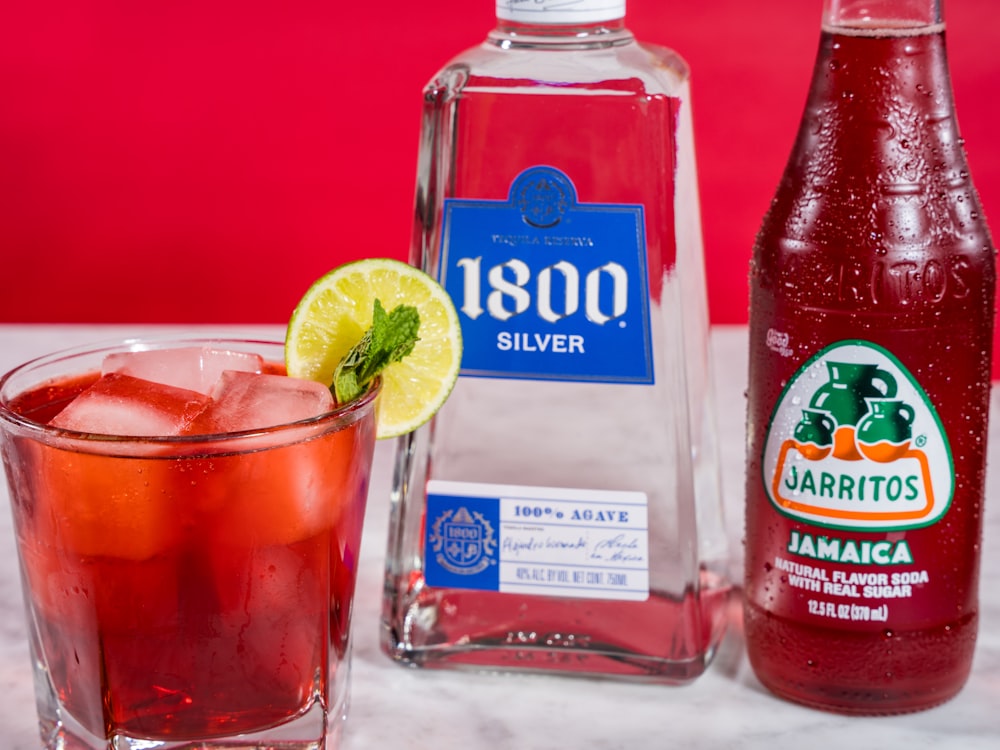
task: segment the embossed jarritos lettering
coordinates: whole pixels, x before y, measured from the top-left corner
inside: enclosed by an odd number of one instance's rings
[[[557,169],[541,166],[528,169],[513,180],[507,201],[449,199],[445,204],[441,280],[459,311],[465,339],[462,375],[651,384],[653,379],[644,218],[643,206],[580,203],[571,180]]]
[[[843,341],[824,349],[803,365],[786,387],[771,419],[765,443],[763,469],[769,500],[785,515],[822,525],[863,531],[913,528],[930,525],[942,517],[950,504],[955,485],[948,439],[926,394],[901,363],[886,350],[868,341]],[[846,541],[844,554],[856,556],[859,562],[879,562],[886,554],[895,562],[909,562],[899,546],[853,551]],[[824,550],[841,549],[839,540],[804,536],[798,554],[808,556],[817,545]]]
[[[878,261],[871,263],[853,262],[833,265],[826,278],[826,283],[836,288],[838,299],[845,302],[871,301],[874,305],[896,307],[908,306],[918,302],[936,304],[948,299],[965,299],[972,291],[972,268],[968,260],[961,256],[953,256],[945,261],[932,258],[919,263],[915,261]]]

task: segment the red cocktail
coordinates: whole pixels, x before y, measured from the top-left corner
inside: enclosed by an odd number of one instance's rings
[[[25,593],[43,739],[49,747],[121,747],[210,747],[267,746],[322,748],[336,732],[347,692],[350,612],[375,433],[376,388],[347,405],[335,405],[324,386],[283,376],[281,345],[228,341],[139,342],[49,356],[19,367],[0,381],[0,423]]]

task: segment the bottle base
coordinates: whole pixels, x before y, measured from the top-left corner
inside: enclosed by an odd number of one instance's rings
[[[475,672],[493,672],[558,675],[581,678],[681,686],[692,682],[705,672],[713,659],[716,651],[706,652],[702,657],[683,663],[674,661],[666,663],[629,654],[617,654],[609,652],[591,652],[584,654],[567,650],[511,648],[500,646],[494,647],[480,645],[465,650],[453,650],[446,655],[425,649],[388,653],[394,660],[405,666],[428,669],[446,669]]]
[[[561,674],[569,676],[671,685],[687,684],[704,673],[714,658],[725,631],[730,589],[717,589],[681,599],[652,594],[647,602],[633,603],[514,596],[499,593],[425,588],[405,611],[383,622],[382,650],[399,664],[421,668]],[[567,631],[567,623],[575,623],[574,632]],[[478,624],[476,612],[485,613]]]
[[[805,685],[772,682],[754,666],[756,673],[763,686],[776,697],[816,710],[849,716],[886,716],[903,715],[928,710],[948,702],[959,692],[960,688],[945,696],[929,701],[922,697],[912,704],[894,699],[890,693],[883,691],[868,691],[828,686],[821,690],[811,690]]]
[[[748,601],[744,607],[744,628],[750,664],[761,683],[778,697],[813,708],[839,714],[876,716],[912,713],[932,708],[948,701],[960,692],[970,672],[978,619],[974,613],[952,623],[920,631],[902,631],[885,628],[879,631],[848,631],[817,627],[805,627],[774,615]]]

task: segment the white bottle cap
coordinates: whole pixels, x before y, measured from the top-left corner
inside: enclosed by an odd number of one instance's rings
[[[626,0],[496,0],[496,15],[498,19],[531,24],[588,24],[620,19],[625,17]]]

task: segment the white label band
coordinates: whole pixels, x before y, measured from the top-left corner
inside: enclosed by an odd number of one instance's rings
[[[496,15],[498,19],[533,24],[579,24],[596,23],[624,18],[626,9],[626,0],[496,0]]]

